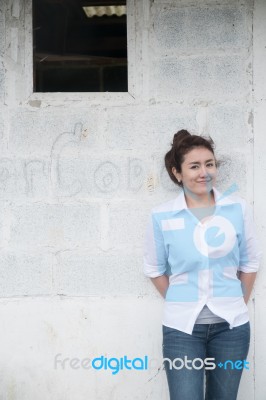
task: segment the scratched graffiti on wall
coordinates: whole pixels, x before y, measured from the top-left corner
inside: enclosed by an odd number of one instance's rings
[[[127,155],[119,154],[100,154],[90,149],[89,154],[83,147],[84,139],[87,134],[81,123],[77,123],[72,132],[65,132],[58,135],[52,144],[49,159],[39,159],[35,157],[33,159],[21,160],[18,154],[16,158],[0,158],[0,195],[4,197],[10,195],[21,194],[30,197],[44,197],[49,196],[70,197],[92,195],[98,196],[107,195],[112,195],[118,192],[127,193],[136,193],[140,191],[153,192],[156,188],[161,187],[167,191],[176,190],[169,181],[163,164],[157,172],[153,171],[153,160],[149,161]]]

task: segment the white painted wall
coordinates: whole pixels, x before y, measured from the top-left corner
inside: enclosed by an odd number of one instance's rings
[[[265,249],[266,244],[265,242],[266,238],[265,231],[266,224],[265,201],[266,192],[265,189],[265,176],[266,171],[265,167],[266,121],[266,83],[265,76],[266,54],[266,26],[265,22],[266,16],[266,2],[262,0],[255,1],[254,18],[253,43],[254,65],[254,156],[254,186],[255,218],[260,236],[263,249]],[[266,357],[265,339],[266,319],[266,306],[265,302],[266,294],[266,271],[262,267],[256,285],[255,312],[255,328],[254,332],[255,346],[255,399],[263,399],[266,397],[265,378],[265,368],[264,361]]]
[[[236,183],[240,193],[251,203],[255,200],[255,216],[261,241],[264,248],[265,217],[264,150],[265,143],[266,101],[265,71],[266,59],[266,2],[262,0],[179,0],[129,1],[129,74],[130,86],[128,94],[32,94],[31,0],[0,0],[0,203],[2,211],[0,215],[0,400],[72,400],[139,399],[168,400],[165,374],[154,365],[145,371],[123,370],[114,376],[110,370],[100,371],[78,367],[83,359],[98,357],[144,357],[161,359],[161,313],[162,301],[142,274],[142,242],[148,211],[152,206],[175,196],[176,190],[165,173],[162,160],[174,133],[183,126],[194,132],[211,134],[217,145],[218,154],[225,161],[220,170],[219,187],[224,190]],[[244,373],[238,400],[265,400],[263,361],[265,357],[264,334],[266,326],[265,299],[265,273],[262,269],[257,283],[254,298],[249,304],[253,329],[250,354],[251,370]],[[57,354],[59,359],[69,358],[64,369],[54,360]]]

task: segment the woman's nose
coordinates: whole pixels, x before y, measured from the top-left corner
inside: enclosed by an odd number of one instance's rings
[[[201,166],[200,170],[200,174],[202,177],[206,177],[207,175],[207,171],[205,166]]]

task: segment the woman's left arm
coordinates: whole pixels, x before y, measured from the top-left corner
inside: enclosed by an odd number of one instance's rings
[[[238,277],[240,279],[244,298],[245,303],[247,303],[250,297],[251,293],[256,277],[257,272],[259,267],[259,263],[261,258],[261,252],[258,243],[255,230],[251,207],[246,204],[244,214],[244,240],[242,240],[240,248],[240,264],[239,268]]]
[[[240,278],[245,303],[247,304],[250,297],[251,292],[256,278],[257,273],[256,272],[252,272],[248,273],[240,271],[239,274],[239,280]]]

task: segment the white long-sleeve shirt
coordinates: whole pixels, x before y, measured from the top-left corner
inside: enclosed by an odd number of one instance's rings
[[[237,270],[245,273],[254,272],[258,270],[261,253],[258,248],[251,209],[242,198],[235,196],[223,196],[214,188],[215,207],[213,215],[201,222],[194,214],[203,214],[206,209],[198,210],[193,209],[193,213],[188,209],[183,192],[176,198],[153,209],[147,229],[144,254],[144,272],[146,276],[153,278],[158,277],[166,273],[169,273],[169,287],[166,293],[163,316],[163,325],[191,334],[197,317],[204,306],[206,304],[213,313],[228,321],[231,328],[244,324],[249,320],[248,310],[243,298],[241,283],[237,276]]]

